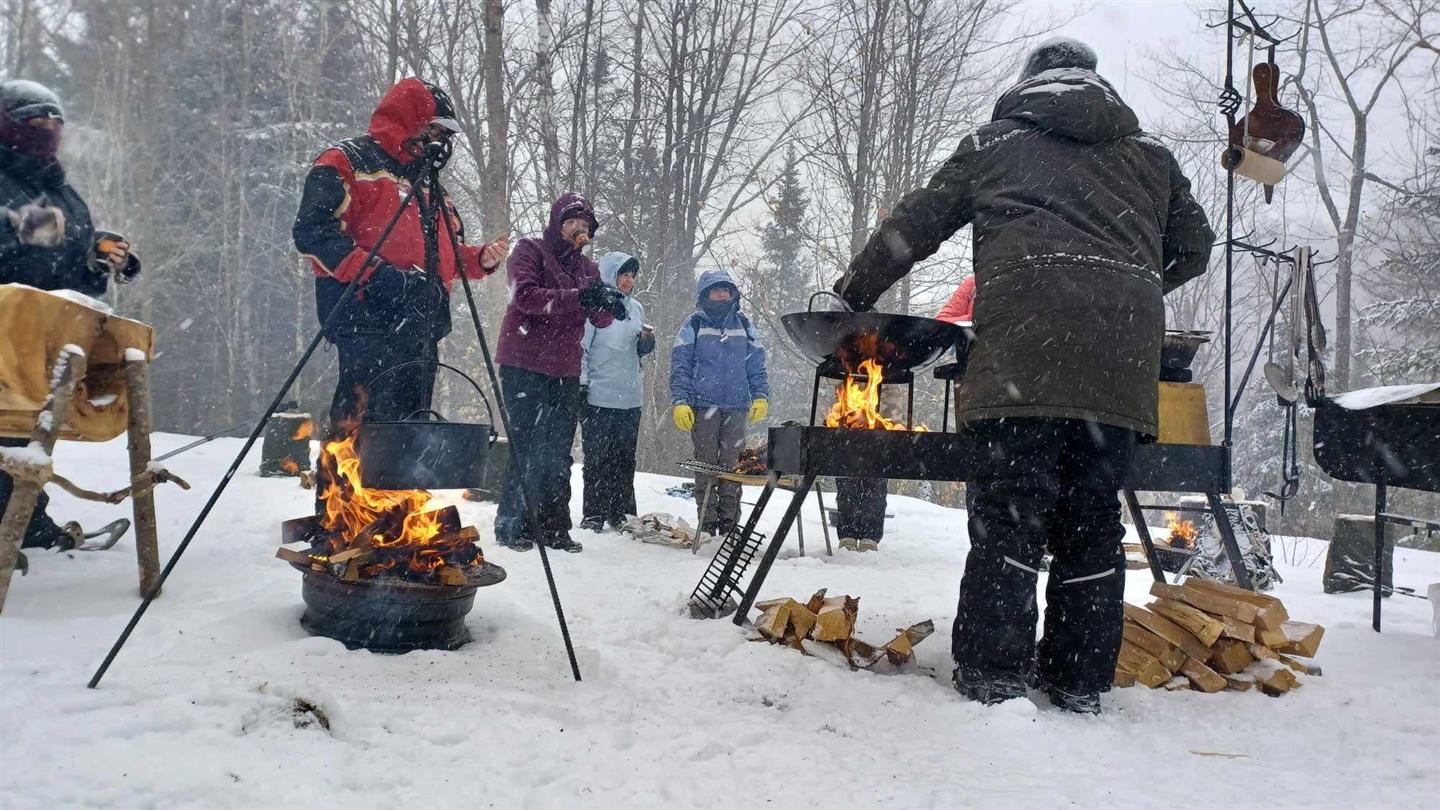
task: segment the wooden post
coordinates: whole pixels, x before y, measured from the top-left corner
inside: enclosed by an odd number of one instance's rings
[[[51,455],[60,432],[78,381],[85,375],[86,355],[77,347],[68,344],[60,351],[52,376],[54,386],[38,417],[31,435],[31,446],[38,445],[47,456]],[[4,515],[0,520],[0,612],[3,609],[14,568],[18,558],[25,531],[31,519],[43,484],[16,479]]]
[[[148,386],[148,360],[142,357],[133,360],[127,351],[125,370],[128,393],[128,444],[130,472],[132,483],[147,472],[152,457],[150,429]],[[157,535],[157,523],[153,488],[132,495],[140,594],[144,597],[155,586],[160,569]]]

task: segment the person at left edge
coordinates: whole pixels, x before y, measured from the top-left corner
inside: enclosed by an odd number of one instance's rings
[[[398,420],[430,407],[435,368],[428,365],[408,366],[379,380],[371,391],[366,388],[381,372],[408,361],[437,359],[437,342],[451,331],[450,288],[460,273],[477,279],[493,273],[507,257],[508,237],[483,246],[465,245],[463,224],[446,191],[438,182],[412,201],[368,267],[363,263],[413,184],[423,181],[432,161],[423,158],[428,146],[448,157],[451,138],[459,128],[449,96],[433,84],[412,77],[400,80],[386,92],[372,114],[367,134],[341,142],[320,154],[307,176],[292,236],[299,252],[310,259],[316,281],[317,318],[323,323],[340,300],[349,282],[359,277],[360,287],[324,335],[338,349],[340,370],[330,414],[332,432],[350,428],[362,415],[373,420]],[[459,240],[457,256],[441,217],[447,217]]]

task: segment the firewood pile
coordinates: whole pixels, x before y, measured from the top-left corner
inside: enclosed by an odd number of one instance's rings
[[[335,552],[328,536],[318,534],[301,549],[283,545],[277,549],[276,558],[352,583],[371,578],[397,578],[425,584],[455,586],[475,584],[485,577],[487,564],[478,545],[479,533],[475,527],[466,527],[456,531],[442,533],[433,538],[422,549],[408,544],[385,544],[383,531],[363,531],[354,543]]]
[[[1191,689],[1206,692],[1257,690],[1276,697],[1302,685],[1296,674],[1320,676],[1322,670],[1313,660],[1325,631],[1322,626],[1292,621],[1279,598],[1192,576],[1179,585],[1153,583],[1150,594],[1157,598],[1144,608],[1125,603],[1123,639],[1113,683],[1119,688],[1141,684],[1150,688],[1163,687],[1170,690]]]
[[[869,669],[884,659],[898,667],[912,660],[914,647],[934,632],[934,623],[929,620],[912,625],[886,644],[876,647],[854,636],[859,599],[846,595],[827,598],[827,589],[821,588],[805,604],[789,597],[759,602],[755,605],[762,613],[753,626],[760,637],[854,669]]]
[[[630,534],[642,542],[677,548],[690,549],[695,546],[696,532],[684,519],[667,513],[654,512],[643,515],[630,517],[623,526],[623,531]]]

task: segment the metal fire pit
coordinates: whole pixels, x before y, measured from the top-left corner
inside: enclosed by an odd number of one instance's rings
[[[505,580],[505,569],[487,561],[466,585],[442,585],[411,581],[396,577],[363,578],[350,583],[324,571],[316,571],[306,565],[292,562],[292,566],[304,574],[301,593],[306,609],[299,622],[309,634],[336,639],[350,649],[365,649],[380,653],[401,653],[423,649],[455,650],[473,640],[464,620],[473,607],[476,590]],[[309,542],[319,529],[319,517],[311,516],[282,522],[281,530],[283,543]],[[455,531],[461,528],[457,510],[452,506],[440,510],[439,518],[444,531]]]

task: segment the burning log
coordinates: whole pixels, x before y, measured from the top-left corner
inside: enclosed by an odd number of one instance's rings
[[[1167,512],[1166,516],[1169,532],[1167,543],[1173,548],[1193,551],[1198,531],[1194,523],[1188,520],[1181,520],[1178,515],[1172,512]]]
[[[825,425],[832,428],[873,429],[904,431],[911,429],[905,423],[890,420],[879,412],[880,389],[884,379],[881,365],[870,359],[862,360],[854,373],[848,373],[844,381],[837,389],[836,401],[825,418]],[[915,431],[929,431],[924,425],[915,427]]]

